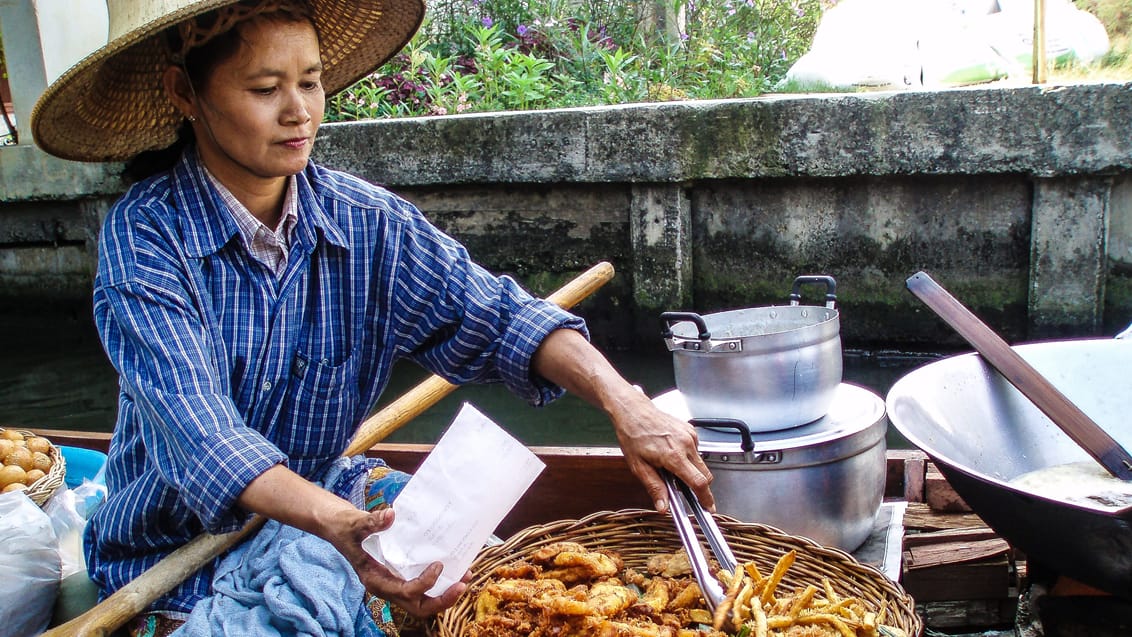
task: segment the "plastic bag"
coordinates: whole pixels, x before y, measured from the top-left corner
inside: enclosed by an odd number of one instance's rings
[[[57,539],[61,563],[61,577],[65,578],[79,571],[85,571],[85,559],[82,548],[82,533],[87,520],[77,509],[79,502],[73,489],[61,489],[55,493],[43,508],[50,520]]]
[[[102,477],[103,473],[100,469],[94,480],[84,479],[81,484],[73,488],[76,510],[85,519],[89,519],[94,512],[101,504],[105,500],[108,490]]]
[[[58,593],[61,576],[61,564],[58,542],[49,516],[21,492],[0,494],[0,621],[4,634],[13,637],[28,637],[39,634],[48,627]]]

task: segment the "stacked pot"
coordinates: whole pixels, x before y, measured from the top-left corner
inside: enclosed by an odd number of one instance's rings
[[[843,383],[839,314],[836,305],[836,282],[830,276],[802,276],[795,279],[787,305],[734,310],[706,315],[684,312],[662,313],[663,337],[673,356],[676,390],[653,399],[660,408],[699,427],[700,451],[715,478],[712,488],[719,512],[746,521],[763,523],[845,550],[855,550],[869,535],[883,496],[885,473],[885,433],[887,426],[883,399],[866,389]],[[825,286],[825,305],[802,305],[802,287],[810,285]]]

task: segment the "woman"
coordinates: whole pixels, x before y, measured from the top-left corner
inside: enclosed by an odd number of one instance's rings
[[[131,159],[155,174],[134,184],[109,212],[101,235],[94,298],[95,317],[105,349],[120,376],[119,414],[108,458],[108,499],[86,528],[88,570],[105,596],[199,533],[235,531],[255,512],[324,540],[353,567],[366,591],[417,616],[433,614],[453,604],[466,587],[459,582],[435,599],[424,594],[439,576],[439,563],[407,582],[368,557],[360,540],[394,523],[391,509],[370,510],[378,493],[388,500],[402,478],[383,467],[357,463],[328,479],[355,429],[377,402],[396,359],[409,358],[454,382],[501,382],[536,406],[571,390],[608,413],[630,466],[662,510],[667,506],[657,468],[674,471],[710,506],[710,474],[698,454],[693,429],[661,412],[624,380],[588,342],[583,321],[548,303],[532,298],[508,278],[492,276],[470,260],[464,248],[429,224],[415,208],[385,190],[308,161],[327,96],[378,67],[410,39],[424,12],[419,0],[311,0],[110,2],[112,42],[74,67],[47,90],[33,113],[33,132],[42,148],[64,158],[92,161]],[[160,614],[135,625],[135,635],[166,631],[212,593],[215,564],[192,576],[153,607]],[[149,151],[162,149],[173,164],[156,166]],[[357,496],[361,479],[368,479],[369,508]]]

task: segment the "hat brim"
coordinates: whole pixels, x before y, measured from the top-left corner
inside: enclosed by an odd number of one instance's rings
[[[125,161],[144,151],[165,148],[175,141],[182,118],[163,91],[161,75],[172,62],[160,35],[171,26],[218,7],[232,4],[235,0],[201,0],[119,37],[81,60],[50,85],[37,102],[30,117],[34,141],[42,150],[64,159],[98,162]],[[310,0],[314,22],[319,34],[323,67],[322,81],[328,96],[344,89],[381,66],[408,43],[424,19],[425,8],[422,0]]]

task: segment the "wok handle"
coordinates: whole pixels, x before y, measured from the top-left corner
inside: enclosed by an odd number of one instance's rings
[[[968,342],[995,369],[1032,402],[1074,441],[1092,456],[1113,475],[1123,480],[1132,480],[1132,458],[1126,450],[1025,360],[988,326],[979,319],[926,273],[921,271],[906,280],[907,288]]]

